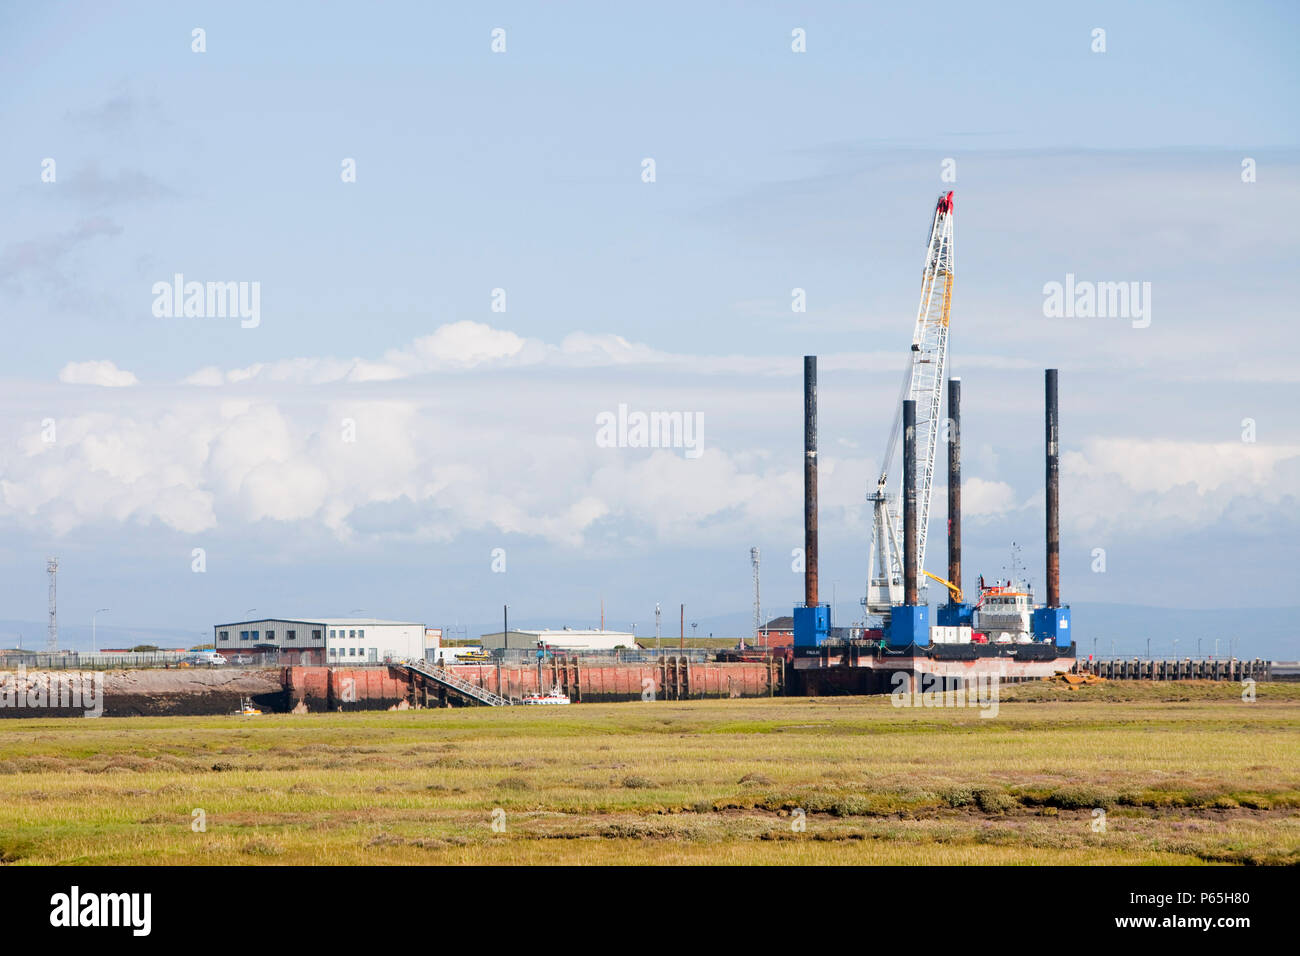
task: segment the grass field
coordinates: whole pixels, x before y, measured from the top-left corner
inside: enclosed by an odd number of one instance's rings
[[[1044,684],[1004,689],[998,717],[984,720],[975,709],[900,709],[886,697],[715,701],[256,717],[0,720],[0,860],[10,863],[184,864],[505,863],[1298,863],[1300,855],[1300,686],[1260,685],[1257,701],[1245,703],[1236,685],[1124,683],[1072,690]],[[1094,808],[1105,810],[1105,831],[1095,831]]]

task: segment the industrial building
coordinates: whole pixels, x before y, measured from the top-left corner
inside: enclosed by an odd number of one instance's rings
[[[559,629],[514,629],[482,635],[482,646],[488,649],[535,649],[541,646],[552,649],[568,651],[630,649],[637,647],[634,634],[626,632],[590,629],[574,629],[566,627]]]
[[[774,618],[760,627],[755,637],[758,647],[787,647],[793,645],[794,629],[793,617],[788,615]]]
[[[214,649],[224,657],[252,656],[260,663],[296,664],[305,666],[335,664],[379,663],[389,659],[414,659],[425,657],[426,629],[423,624],[366,618],[320,618],[264,619],[214,625]]]

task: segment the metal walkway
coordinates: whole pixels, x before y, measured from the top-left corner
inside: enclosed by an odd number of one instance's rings
[[[512,706],[512,701],[463,679],[445,670],[429,665],[422,661],[408,661],[403,664],[407,669],[478,703],[489,706]]]

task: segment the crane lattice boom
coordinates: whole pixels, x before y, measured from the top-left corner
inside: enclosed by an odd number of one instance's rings
[[[935,206],[922,279],[922,288],[912,339],[910,361],[906,369],[875,491],[867,496],[873,504],[874,517],[865,605],[867,613],[888,618],[890,607],[903,603],[903,550],[897,508],[891,506],[898,499],[887,491],[894,456],[899,442],[903,399],[916,400],[917,480],[917,567],[923,571],[937,443],[943,420],[941,403],[944,380],[954,271],[953,192],[941,195]]]

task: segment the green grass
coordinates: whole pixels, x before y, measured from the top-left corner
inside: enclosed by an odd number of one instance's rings
[[[6,720],[0,723],[0,861],[11,863],[181,864],[504,863],[1300,863],[1300,687],[1260,684],[1257,702],[1244,703],[1235,685],[1114,683],[1072,691],[1048,684],[1004,688],[998,717],[985,720],[976,709],[894,709],[887,697],[636,703],[545,709],[475,709],[258,717]],[[1093,812],[1106,810],[1106,832],[1093,832]],[[206,816],[206,832],[191,829],[197,808]],[[494,810],[506,829],[493,831]]]

